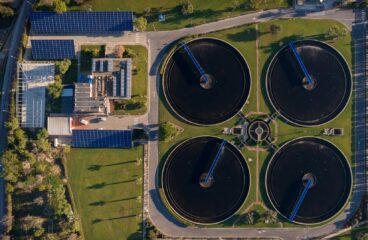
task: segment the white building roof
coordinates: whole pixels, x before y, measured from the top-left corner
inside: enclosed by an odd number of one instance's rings
[[[47,127],[49,135],[52,136],[70,136],[72,132],[71,130],[72,124],[72,119],[69,117],[48,117],[48,127]]]

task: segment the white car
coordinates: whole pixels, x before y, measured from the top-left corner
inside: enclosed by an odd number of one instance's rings
[[[80,119],[80,123],[84,125],[88,125],[90,123],[88,121],[84,119]]]

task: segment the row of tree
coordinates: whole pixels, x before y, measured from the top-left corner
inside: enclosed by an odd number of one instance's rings
[[[26,210],[22,210],[19,206],[16,213],[9,213],[3,221],[7,231],[1,239],[6,239],[13,235],[16,238],[15,232],[19,232],[18,228],[27,235],[31,234],[35,237],[43,237],[48,240],[51,235],[56,239],[60,239],[64,237],[74,237],[71,239],[76,239],[79,235],[80,228],[78,219],[73,212],[71,206],[66,198],[65,187],[65,180],[62,175],[60,166],[56,164],[55,159],[62,157],[71,149],[68,146],[60,149],[53,149],[49,143],[47,130],[43,129],[38,132],[35,137],[29,138],[27,135],[19,126],[17,118],[12,116],[6,124],[8,131],[8,147],[2,156],[3,176],[6,182],[6,193],[17,199],[18,204],[28,206]],[[53,232],[46,232],[45,225],[47,221],[51,221],[56,224]],[[35,209],[41,207],[48,210],[40,214],[36,214]],[[36,197],[29,202],[31,196]],[[27,215],[22,217],[25,211]],[[19,216],[14,219],[14,215]]]
[[[71,60],[69,59],[65,59],[62,61],[58,61],[55,63],[56,69],[55,82],[49,85],[48,88],[48,93],[52,98],[53,99],[57,99],[61,96],[62,90],[62,79],[69,69],[71,65]]]
[[[56,11],[54,12],[61,13],[65,12],[68,10],[68,6],[73,5],[81,5],[88,1],[89,0],[40,0],[38,4],[38,7],[46,8],[49,10]]]
[[[61,158],[65,158],[70,149],[68,146],[57,149],[52,148],[48,138],[48,134],[46,129],[41,129],[34,136],[30,137],[24,130],[20,128],[17,118],[12,114],[6,124],[8,132],[8,146],[2,157],[3,177],[6,182],[7,206],[7,215],[1,220],[5,228],[4,234],[0,238],[4,240],[11,239],[20,239],[25,236],[28,239],[78,239],[80,235],[80,227],[78,217],[73,213],[72,208],[67,199],[65,186],[66,180],[62,173],[61,167],[56,163],[56,159]],[[46,228],[51,222],[53,226],[51,230]],[[16,208],[13,207],[13,198],[16,199]],[[38,209],[44,209],[41,213]]]

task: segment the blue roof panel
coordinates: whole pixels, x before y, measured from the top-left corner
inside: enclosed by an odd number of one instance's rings
[[[74,59],[76,55],[75,52],[74,41],[72,40],[31,40],[32,50],[32,56],[33,60],[59,60],[67,58],[70,59]]]
[[[72,130],[72,147],[81,148],[132,148],[132,130]]]
[[[72,11],[59,14],[52,12],[40,11],[32,12],[31,19],[31,33],[34,35],[41,34],[89,34],[108,33],[128,31],[133,31],[133,13],[128,11],[104,12],[82,12]]]

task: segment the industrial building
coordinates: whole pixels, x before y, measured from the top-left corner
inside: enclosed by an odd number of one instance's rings
[[[97,58],[92,60],[92,74],[87,82],[81,82],[75,83],[74,106],[74,112],[78,114],[89,113],[95,113],[106,114],[110,113],[110,100],[119,99],[131,99],[132,80],[132,63],[131,59],[127,58],[115,59],[117,58]]]
[[[18,85],[16,101],[16,112],[21,127],[34,128],[43,128],[45,125],[45,107],[46,89],[48,85],[54,82],[55,68],[54,63],[40,62],[24,62],[18,64]]]

